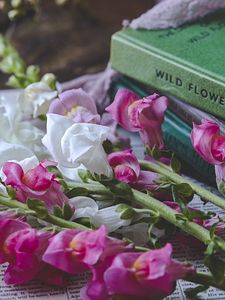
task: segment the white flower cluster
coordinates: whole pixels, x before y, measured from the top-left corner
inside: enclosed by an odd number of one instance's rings
[[[49,106],[52,100],[57,97],[57,91],[53,91],[45,82],[39,82],[30,85],[24,90],[9,90],[0,92],[0,169],[6,161],[15,161],[19,163],[25,172],[38,165],[39,161],[45,158],[51,159],[57,163],[60,170],[64,176],[70,180],[80,180],[78,174],[78,169],[87,169],[91,172],[108,176],[112,176],[112,170],[107,160],[107,156],[102,145],[104,140],[111,134],[111,129],[105,126],[88,123],[75,123],[68,117],[51,113],[47,113]],[[97,227],[105,223],[109,232],[114,231],[121,227],[130,225],[131,219],[124,220],[120,217],[121,213],[117,211],[118,205],[111,206],[100,209],[97,203],[93,199],[86,197],[76,197],[70,200],[71,204],[76,208],[73,219],[84,217],[88,217],[93,225]],[[47,122],[37,119],[42,115],[47,115]],[[1,179],[4,179],[4,173],[0,172]]]

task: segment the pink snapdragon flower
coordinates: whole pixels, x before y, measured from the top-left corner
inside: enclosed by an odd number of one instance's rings
[[[9,217],[2,215],[4,216],[0,218],[0,264],[1,264],[7,261],[7,255],[5,251],[5,244],[4,244],[6,240],[12,233],[17,232],[20,230],[27,229],[31,227],[26,223],[21,220]]]
[[[73,274],[77,274],[88,270],[91,266],[96,264],[103,253],[105,249],[106,237],[106,230],[105,226],[101,226],[100,228],[94,231],[84,230],[65,230],[61,232],[54,236],[49,245],[46,251],[43,256],[43,261],[65,272]]]
[[[151,191],[155,191],[158,186],[156,181],[160,178],[159,174],[149,171],[141,171],[139,163],[135,155],[133,154],[131,149],[127,150],[114,152],[108,155],[108,160],[111,167],[113,168],[115,177],[118,180],[130,184],[134,187],[141,190],[147,189]]]
[[[59,285],[63,283],[63,273],[53,268],[42,261],[42,256],[48,245],[49,241],[53,234],[49,232],[40,232],[34,229],[28,227],[24,229],[19,230],[12,233],[8,236],[4,243],[4,251],[6,260],[9,264],[5,272],[4,277],[4,281],[8,284],[19,284],[27,282],[35,278],[40,279],[46,283],[51,284],[57,284]],[[50,276],[43,276],[47,274]]]
[[[81,291],[81,296],[83,300],[107,300],[110,298],[104,279],[104,274],[105,272],[111,264],[116,255],[120,253],[124,253],[132,250],[133,246],[132,244],[128,244],[124,241],[119,240],[107,237],[105,250],[103,254],[100,258],[97,264],[91,267],[92,274],[92,278],[87,284]]]
[[[127,130],[133,132],[139,132],[141,138],[145,146],[152,148],[156,146],[162,149],[164,145],[163,143],[161,126],[164,120],[164,114],[166,109],[168,105],[168,101],[166,97],[160,97],[156,94],[140,99],[140,97],[134,93],[128,90],[120,89],[117,93],[115,97],[114,101],[111,105],[106,108],[106,111],[110,113],[113,119],[121,126]]]
[[[56,205],[62,207],[69,200],[61,190],[61,185],[56,179],[56,174],[48,171],[47,167],[57,165],[53,162],[49,161],[43,161],[36,167],[29,170],[25,174],[22,168],[18,163],[12,162],[6,162],[3,166],[3,171],[6,177],[5,184],[13,187],[16,191],[16,197],[19,201],[24,202],[29,198],[34,198],[42,200],[50,210]]]
[[[191,134],[191,138],[193,146],[198,153],[207,161],[211,164],[215,165],[215,169],[217,181],[218,186],[225,181],[225,136],[220,136],[220,130],[219,125],[214,122],[210,120],[202,120],[202,123],[199,125],[193,125],[193,129]]]
[[[97,112],[95,101],[85,92],[81,89],[71,89],[59,94],[59,98],[53,100],[50,105],[48,112],[51,113],[67,116],[72,119],[76,123],[89,123],[100,124],[100,116]]]
[[[151,250],[143,254],[137,253],[123,253],[116,256],[111,265],[104,273],[104,280],[110,295],[114,295],[123,297],[122,299],[158,300],[163,298],[172,293],[175,287],[176,280],[183,278],[189,273],[194,272],[194,268],[172,259],[171,260],[172,248],[171,244],[167,244],[165,247],[155,250]]]

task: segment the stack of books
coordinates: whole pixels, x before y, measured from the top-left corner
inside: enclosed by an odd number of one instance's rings
[[[199,124],[203,118],[211,119],[217,122],[220,126],[222,134],[225,134],[225,11],[222,10],[207,17],[198,22],[175,29],[168,29],[151,31],[147,30],[141,30],[125,29],[118,32],[112,36],[111,49],[111,63],[113,68],[120,72],[123,76],[119,81],[115,82],[112,89],[114,93],[120,87],[124,87],[132,90],[143,97],[153,91],[168,96],[170,103],[169,109],[166,114],[163,130],[165,143],[169,149],[173,150],[181,160],[194,169],[198,178],[204,179],[207,183],[215,184],[215,177],[213,167],[203,160],[194,150],[191,143],[190,136],[193,122]]]

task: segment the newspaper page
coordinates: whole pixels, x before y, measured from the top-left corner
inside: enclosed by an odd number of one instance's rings
[[[80,276],[73,277],[68,281],[68,285],[64,288],[61,288],[45,286],[38,282],[31,282],[16,286],[6,285],[3,280],[3,275],[6,265],[2,265],[0,268],[0,300],[26,300],[30,299],[35,300],[82,300],[80,296],[80,290],[86,283],[89,277],[89,274],[80,275]],[[194,246],[192,238],[187,237],[186,242],[175,241],[171,241],[174,248],[174,257],[181,261],[188,261],[194,264],[199,271],[203,272],[207,272],[207,268],[203,264],[201,252],[198,245]],[[174,293],[164,300],[186,300],[190,299],[185,294],[185,289],[196,286],[194,284],[183,280],[177,282],[177,287]],[[198,297],[193,299],[216,300],[225,299],[225,292],[214,288],[210,288],[206,291],[198,294]],[[203,209],[218,212],[221,210],[210,203],[204,204],[198,197],[194,197],[194,199],[191,203],[192,208]],[[133,134],[129,136],[131,139],[131,143],[135,153],[141,159],[143,155],[143,147],[137,135]],[[215,188],[211,190],[218,194]],[[122,130],[122,134],[127,136]]]

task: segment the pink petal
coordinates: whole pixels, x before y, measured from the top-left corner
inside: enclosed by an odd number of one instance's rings
[[[90,266],[96,264],[100,257],[102,255],[105,248],[106,236],[106,229],[105,225],[102,225],[98,230],[90,231],[86,230],[79,233],[75,236],[74,240],[78,247],[78,249],[80,244],[82,246],[80,247],[85,247],[85,254],[82,260],[84,263]]]
[[[161,176],[157,173],[156,173],[149,171],[140,171],[140,173],[136,185],[138,189],[146,189],[150,191],[155,191],[155,189],[160,185],[156,182],[160,177]]]
[[[220,133],[219,126],[215,123],[213,121],[207,120],[203,120],[201,125],[193,125],[193,129],[191,134],[191,138],[193,146],[198,153],[207,161],[212,164],[219,164],[221,163],[215,156],[214,158],[214,153],[212,152],[212,148],[214,140],[219,134]]]
[[[72,89],[64,92],[59,95],[59,99],[57,99],[53,100],[49,108],[49,113],[53,113],[62,115],[66,115],[68,111],[69,111],[75,106],[79,106],[83,107],[87,109],[93,114],[97,114],[97,110],[95,102],[88,94],[81,89]]]
[[[114,101],[111,105],[106,108],[106,111],[110,113],[113,119],[121,126],[129,131],[138,131],[138,128],[137,128],[131,123],[128,112],[129,106],[135,101],[139,99],[139,97],[134,93],[128,90],[124,89],[121,89],[116,93]]]
[[[22,284],[28,282],[36,277],[39,271],[39,269],[33,269],[29,270],[29,273],[26,269],[25,271],[19,267],[10,264],[7,268],[4,275],[4,280],[8,285],[13,284]]]
[[[219,161],[223,163],[225,163],[225,136],[216,136],[212,145],[212,153],[214,158]]]
[[[110,166],[115,167],[119,165],[127,166],[128,167],[133,170],[133,171],[136,175],[136,177],[138,177],[140,172],[140,166],[137,159],[134,154],[133,154],[131,149],[127,150],[114,152],[108,155],[108,159]]]
[[[34,191],[43,191],[49,188],[52,182],[52,181],[56,176],[56,175],[50,172],[44,167],[40,164],[38,166],[33,169],[31,169],[27,172],[24,175],[22,179],[23,182],[26,186]]]
[[[11,185],[12,187],[17,186],[18,186],[22,185],[21,181],[24,174],[22,167],[17,163],[11,162],[6,162],[3,166],[3,171],[4,173],[7,177],[6,182],[5,180],[6,185]]]

